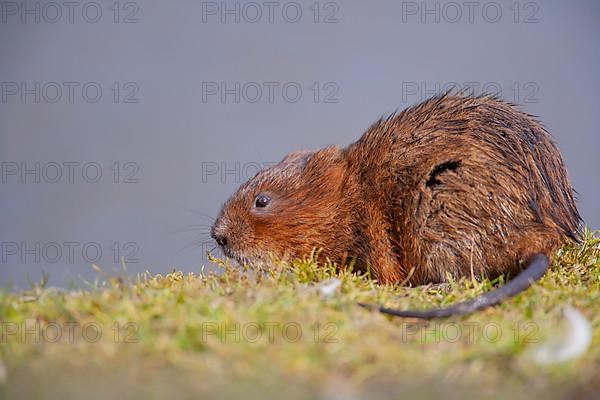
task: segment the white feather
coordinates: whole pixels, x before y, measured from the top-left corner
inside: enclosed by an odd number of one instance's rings
[[[585,353],[589,347],[592,340],[592,328],[591,324],[583,314],[575,308],[568,306],[563,310],[566,326],[562,337],[554,339],[542,344],[534,349],[531,354],[531,359],[535,362],[541,364],[553,364],[562,363],[579,357]]]

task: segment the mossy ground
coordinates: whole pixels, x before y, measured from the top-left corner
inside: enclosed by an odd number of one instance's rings
[[[85,290],[64,291],[37,286],[22,293],[0,292],[0,397],[23,398],[197,398],[204,397],[281,398],[313,398],[334,399],[407,397],[426,398],[480,398],[548,396],[562,398],[599,393],[600,379],[600,236],[588,232],[582,244],[563,248],[555,258],[552,271],[526,292],[497,306],[460,319],[424,323],[384,316],[357,306],[357,302],[381,303],[400,308],[429,308],[471,298],[490,289],[495,282],[463,280],[444,285],[410,288],[379,285],[365,276],[304,260],[258,273],[224,265],[222,273],[150,275],[111,278]],[[591,322],[593,330],[592,345],[582,357],[559,365],[538,365],[529,357],[535,347],[561,334],[564,321],[561,310],[566,304],[578,308]],[[342,284],[329,296],[320,289],[336,277]]]

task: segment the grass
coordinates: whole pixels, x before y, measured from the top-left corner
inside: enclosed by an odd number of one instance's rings
[[[23,293],[0,292],[0,398],[150,398],[176,397],[311,398],[334,399],[408,397],[481,398],[546,396],[558,399],[598,394],[600,382],[600,235],[587,232],[583,244],[563,248],[557,255],[551,272],[529,290],[497,307],[464,318],[426,323],[388,317],[356,306],[357,302],[380,303],[400,308],[427,308],[469,299],[492,288],[494,281],[475,282],[465,279],[444,285],[409,288],[378,285],[367,277],[306,260],[260,272],[238,269],[221,262],[221,273],[151,275],[111,277],[84,290],[63,291],[38,285]],[[561,309],[567,304],[577,308],[591,321],[593,332],[592,345],[582,357],[562,364],[538,365],[530,358],[535,348],[563,334],[564,319]],[[327,295],[323,288],[336,282],[341,285]]]

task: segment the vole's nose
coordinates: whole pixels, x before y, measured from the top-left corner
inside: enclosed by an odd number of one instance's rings
[[[211,230],[211,234],[212,238],[216,241],[219,246],[223,247],[227,246],[228,242],[228,239],[226,233],[224,233],[224,228],[221,223],[217,221]]]
[[[222,247],[227,246],[228,242],[227,237],[224,235],[222,235],[214,234],[213,237],[217,243],[219,245]]]

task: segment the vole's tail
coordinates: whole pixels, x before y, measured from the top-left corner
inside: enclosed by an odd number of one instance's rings
[[[361,303],[359,305],[371,309],[376,309],[382,313],[396,316],[423,319],[427,319],[444,318],[452,316],[460,316],[472,313],[480,309],[495,305],[505,299],[513,296],[525,290],[534,282],[540,279],[548,269],[550,263],[548,257],[543,254],[536,254],[530,261],[526,268],[513,279],[501,287],[490,292],[484,294],[472,300],[463,302],[444,308],[424,311],[402,310],[398,310]]]

